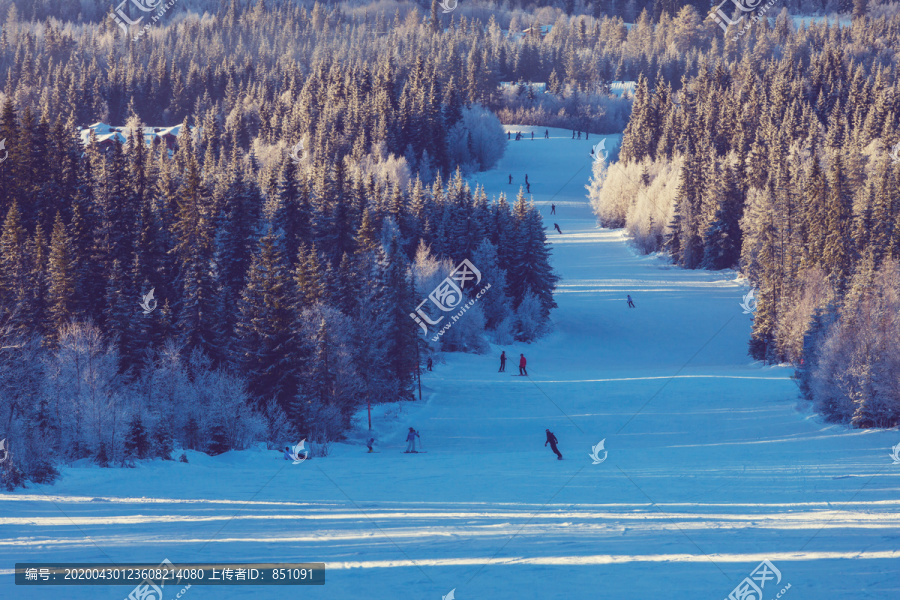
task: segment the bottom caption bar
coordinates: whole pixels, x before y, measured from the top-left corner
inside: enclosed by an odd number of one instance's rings
[[[166,558],[161,564],[131,563],[117,565],[92,563],[15,563],[15,584],[28,586],[41,585],[136,585],[161,588],[168,585],[325,585],[325,563],[190,563],[174,564]]]

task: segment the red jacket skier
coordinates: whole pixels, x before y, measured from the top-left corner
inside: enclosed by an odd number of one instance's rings
[[[526,364],[527,362],[525,356],[524,358],[524,354],[520,354],[520,358],[519,365],[520,375],[527,376]]]

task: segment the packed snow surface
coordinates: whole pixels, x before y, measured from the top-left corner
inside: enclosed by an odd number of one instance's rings
[[[373,412],[377,454],[365,453],[365,410],[349,443],[334,445],[330,456],[292,465],[277,451],[257,449],[211,457],[188,451],[189,463],[145,461],[135,469],[101,469],[84,463],[64,468],[59,483],[0,494],[0,598],[97,600],[126,598],[133,586],[14,587],[13,563],[33,561],[106,562],[326,562],[326,585],[312,587],[165,587],[165,600],[226,598],[439,599],[453,591],[456,599],[724,599],[764,559],[777,566],[782,580],[766,582],[763,599],[782,599],[900,598],[900,465],[891,464],[890,447],[900,442],[899,431],[856,431],[825,423],[800,400],[790,369],[754,364],[746,354],[752,317],[739,306],[748,289],[730,272],[685,271],[632,251],[623,232],[597,228],[584,192],[591,170],[590,148],[603,137],[572,141],[570,131],[521,126],[511,126],[537,139],[511,140],[498,168],[472,177],[493,194],[515,195],[528,173],[533,198],[543,212],[560,280],[551,333],[536,343],[495,347],[490,355],[448,355],[423,376],[423,401],[378,406]],[[407,427],[417,427],[426,454],[402,454]],[[544,444],[546,427],[555,432],[565,459],[559,462]],[[514,376],[520,352],[527,356],[529,378]],[[511,357],[505,373],[497,373],[501,349]],[[597,465],[590,455],[602,439],[605,443]],[[618,146],[621,136],[607,136],[609,149]]]

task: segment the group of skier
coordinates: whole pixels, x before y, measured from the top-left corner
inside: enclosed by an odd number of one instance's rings
[[[416,450],[416,439],[421,440],[419,432],[410,426],[406,439],[407,443],[407,448],[403,453],[420,453],[422,450]],[[563,456],[558,448],[558,438],[548,429],[546,429],[546,436],[545,447],[549,444],[550,448],[557,457],[558,460],[562,460]],[[527,360],[523,353],[520,353],[519,366],[519,376],[527,376]],[[505,350],[500,354],[500,366],[498,372],[505,372],[506,367],[507,357]],[[373,448],[375,438],[369,438],[366,443],[369,453],[375,452]],[[629,308],[635,308],[635,305],[629,293],[627,296],[627,304]],[[285,448],[285,459],[291,459],[290,448]],[[429,357],[427,361],[427,368],[430,372],[433,363],[432,359]],[[558,230],[560,229],[554,224]]]
[[[526,192],[530,194],[530,183],[528,179],[528,175],[526,173],[525,178]],[[511,185],[513,181],[513,177],[510,173],[508,176],[508,181],[510,185]]]
[[[523,354],[520,354],[519,367],[519,376],[528,376],[526,368],[527,361]],[[500,358],[500,367],[498,372],[505,372],[505,369],[507,358],[504,350],[503,352],[502,350]]]
[[[420,434],[413,427],[409,427],[408,433],[406,439],[408,443],[407,448],[403,453],[421,453],[421,450],[416,450],[416,439],[421,440]],[[546,435],[545,447],[549,444],[552,450],[556,455],[558,460],[564,459],[558,448],[558,440],[554,434],[547,428]],[[373,448],[375,441],[374,437],[370,437],[366,443],[369,453],[375,452]],[[286,448],[284,457],[290,461],[289,448]]]
[[[516,132],[515,140],[518,141],[524,138],[524,134],[520,132]],[[545,134],[544,138],[549,140],[549,130],[545,129]],[[512,132],[508,130],[508,140],[512,139],[511,136]],[[535,139],[533,130],[531,133],[531,140]]]

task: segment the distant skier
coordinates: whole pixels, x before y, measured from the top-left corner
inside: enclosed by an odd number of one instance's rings
[[[575,130],[572,130],[572,139],[575,139]]]
[[[631,308],[635,308],[635,304],[634,304],[632,299],[630,295],[627,295],[627,299],[628,307]]]
[[[531,135],[531,139],[533,142],[534,138],[534,133],[532,130]]]
[[[554,223],[554,228],[559,232],[557,233],[562,234],[560,227],[559,228],[558,224]]]
[[[505,351],[502,351],[500,358],[500,367],[498,371],[499,372],[505,372],[505,366],[507,358],[506,359]]]
[[[368,439],[366,444],[368,449],[368,453],[374,453],[373,446],[375,440],[373,436],[373,438]]]
[[[558,441],[555,435],[548,429],[546,429],[546,435],[545,448],[549,442],[552,451],[557,455],[558,460],[564,459],[557,446]]]
[[[585,139],[588,140],[589,138],[589,132],[586,131],[585,134]]]
[[[551,204],[551,214],[554,215],[556,214],[556,209],[555,204]]]
[[[427,371],[432,371],[433,363],[433,361],[431,357],[430,356],[427,360]]]
[[[529,175],[525,174],[525,181],[526,185],[529,183],[528,176]]]
[[[283,454],[283,458],[286,460],[293,460],[291,456],[291,454],[290,447],[286,447]]]
[[[408,445],[407,449],[404,453],[416,453],[415,446],[415,439],[420,436],[417,431],[413,427],[409,427],[409,432],[407,437]]]
[[[511,138],[511,131],[506,132],[508,133],[508,140],[512,139]]]
[[[545,130],[545,139],[549,139],[549,130]]]
[[[512,176],[511,174],[507,177],[509,177],[509,184],[512,184]]]
[[[527,361],[523,354],[520,354],[519,369],[520,373],[518,373],[522,376],[528,376],[526,368]]]
[[[578,130],[577,135],[577,139],[580,140],[581,138],[581,132],[582,131]]]
[[[530,183],[526,183],[526,192],[529,193],[530,193]]]

